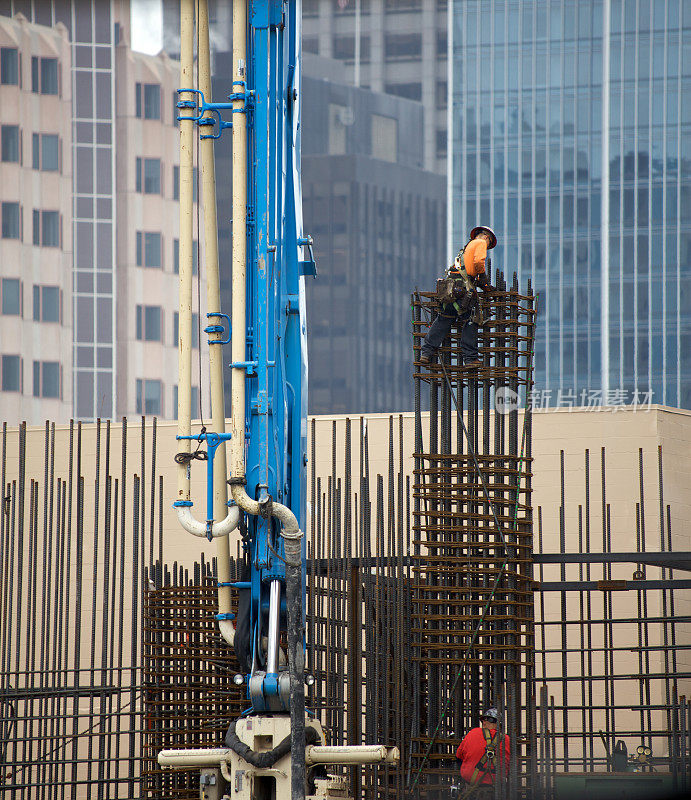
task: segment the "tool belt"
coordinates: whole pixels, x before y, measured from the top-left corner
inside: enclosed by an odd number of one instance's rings
[[[459,315],[470,313],[472,321],[479,325],[483,324],[485,320],[482,313],[480,299],[472,281],[461,274],[458,278],[450,277],[437,279],[436,298],[442,307],[442,311],[447,314],[454,312]]]

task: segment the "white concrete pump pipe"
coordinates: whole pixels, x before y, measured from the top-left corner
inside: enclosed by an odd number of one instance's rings
[[[180,129],[179,218],[179,298],[178,385],[178,437],[191,435],[191,363],[193,231],[193,158],[194,122],[181,120],[179,124]],[[193,0],[181,0],[180,88],[193,88],[194,83],[193,66],[194,16]],[[178,463],[178,482],[177,501],[190,502],[190,480],[189,463]],[[182,526],[191,516],[190,508],[186,506],[176,506]],[[180,453],[191,453],[191,440],[180,439],[178,443]],[[179,96],[181,100],[194,100],[195,94],[182,92]],[[192,116],[192,113],[182,113],[178,116]]]
[[[191,400],[193,244],[193,152],[195,129],[195,121],[180,119],[180,183],[179,324],[178,436],[185,437],[191,436]],[[239,509],[227,509],[225,482],[225,451],[221,444],[215,458],[215,488],[214,521],[211,530],[212,538],[224,537],[239,524]],[[194,88],[194,0],[181,0],[181,88]],[[178,486],[177,501],[188,504],[175,506],[180,525],[195,536],[203,537],[207,535],[207,524],[194,518],[192,512],[190,485],[190,464],[184,461],[178,464]],[[217,309],[220,305],[215,204],[215,189],[213,185],[204,195],[205,203],[213,205],[213,213],[205,207],[205,220],[210,217],[213,230],[212,258],[215,264],[207,281],[210,293],[216,291],[212,298]],[[224,432],[224,418],[222,409],[218,426],[218,381],[212,369],[212,413],[216,432]],[[210,87],[208,45],[208,13],[206,13],[206,83]],[[179,453],[190,453],[191,440],[179,439]],[[232,625],[224,624],[222,632],[225,638],[232,637]],[[195,102],[197,94],[181,92],[181,98]],[[194,117],[194,109],[181,109],[180,117]],[[205,231],[207,253],[210,232],[208,225]],[[230,601],[230,588],[225,591],[228,608]],[[222,382],[221,378],[220,408],[223,409]],[[207,154],[204,161],[208,161],[208,148],[203,148]],[[219,558],[219,563],[225,563],[228,559]],[[210,162],[213,170],[213,150]],[[222,357],[214,353],[216,361]],[[226,539],[224,550],[229,547]]]
[[[218,239],[214,148],[214,138],[201,139],[200,146],[202,188],[201,197],[203,203],[205,271],[207,286],[207,305],[210,313],[220,312],[221,303],[218,252]],[[235,629],[230,617],[231,607],[230,541],[228,535],[216,537],[217,551],[218,591],[218,612],[221,617],[218,621],[221,634],[229,644],[233,645]],[[215,433],[225,433],[225,410],[223,376],[223,344],[213,344],[224,339],[221,331],[209,333],[210,384],[212,428]],[[220,520],[212,527],[230,531],[235,529],[239,522],[240,511],[236,505],[228,509],[226,445],[223,441],[217,448],[214,461],[214,520]],[[198,41],[199,89],[208,102],[211,98],[211,84],[208,0],[198,0]],[[210,317],[210,322],[217,325],[221,318]],[[206,116],[213,116],[209,110]]]
[[[380,745],[325,746],[309,745],[306,748],[306,761],[308,765],[321,764],[345,764],[360,765],[382,763],[396,764],[400,758],[399,748]],[[192,767],[215,766],[230,760],[233,753],[229,748],[216,748],[213,749],[163,750],[158,754],[158,763],[162,766],[183,766]]]

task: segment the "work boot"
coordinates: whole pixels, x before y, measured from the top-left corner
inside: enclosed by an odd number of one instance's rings
[[[464,363],[464,367],[468,369],[472,369],[476,370],[483,366],[483,362],[480,358]]]
[[[425,365],[429,365],[434,363],[435,357],[434,355],[430,355],[426,353],[420,353],[420,362]]]

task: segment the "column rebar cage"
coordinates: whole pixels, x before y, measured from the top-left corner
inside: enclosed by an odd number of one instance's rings
[[[479,310],[470,317],[458,316],[432,363],[420,362],[421,343],[440,308],[434,294],[418,293],[412,299],[415,364],[415,439],[413,500],[414,564],[412,635],[415,657],[419,664],[419,729],[413,739],[413,789],[424,796],[433,795],[457,776],[453,755],[463,732],[477,726],[482,709],[498,707],[500,727],[512,741],[508,780],[496,785],[502,796],[517,797],[535,773],[534,715],[521,715],[527,692],[532,692],[534,669],[534,633],[532,576],[531,425],[530,398],[536,302],[529,284],[526,295],[519,292],[516,274],[509,286],[499,272],[494,293],[480,302]],[[462,344],[464,326],[478,324],[479,365],[463,366]],[[429,415],[422,413],[423,392],[429,395]]]

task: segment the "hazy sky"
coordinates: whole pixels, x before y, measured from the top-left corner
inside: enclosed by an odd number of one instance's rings
[[[162,9],[161,0],[131,0],[131,46],[133,50],[149,54],[157,54],[162,48]]]

